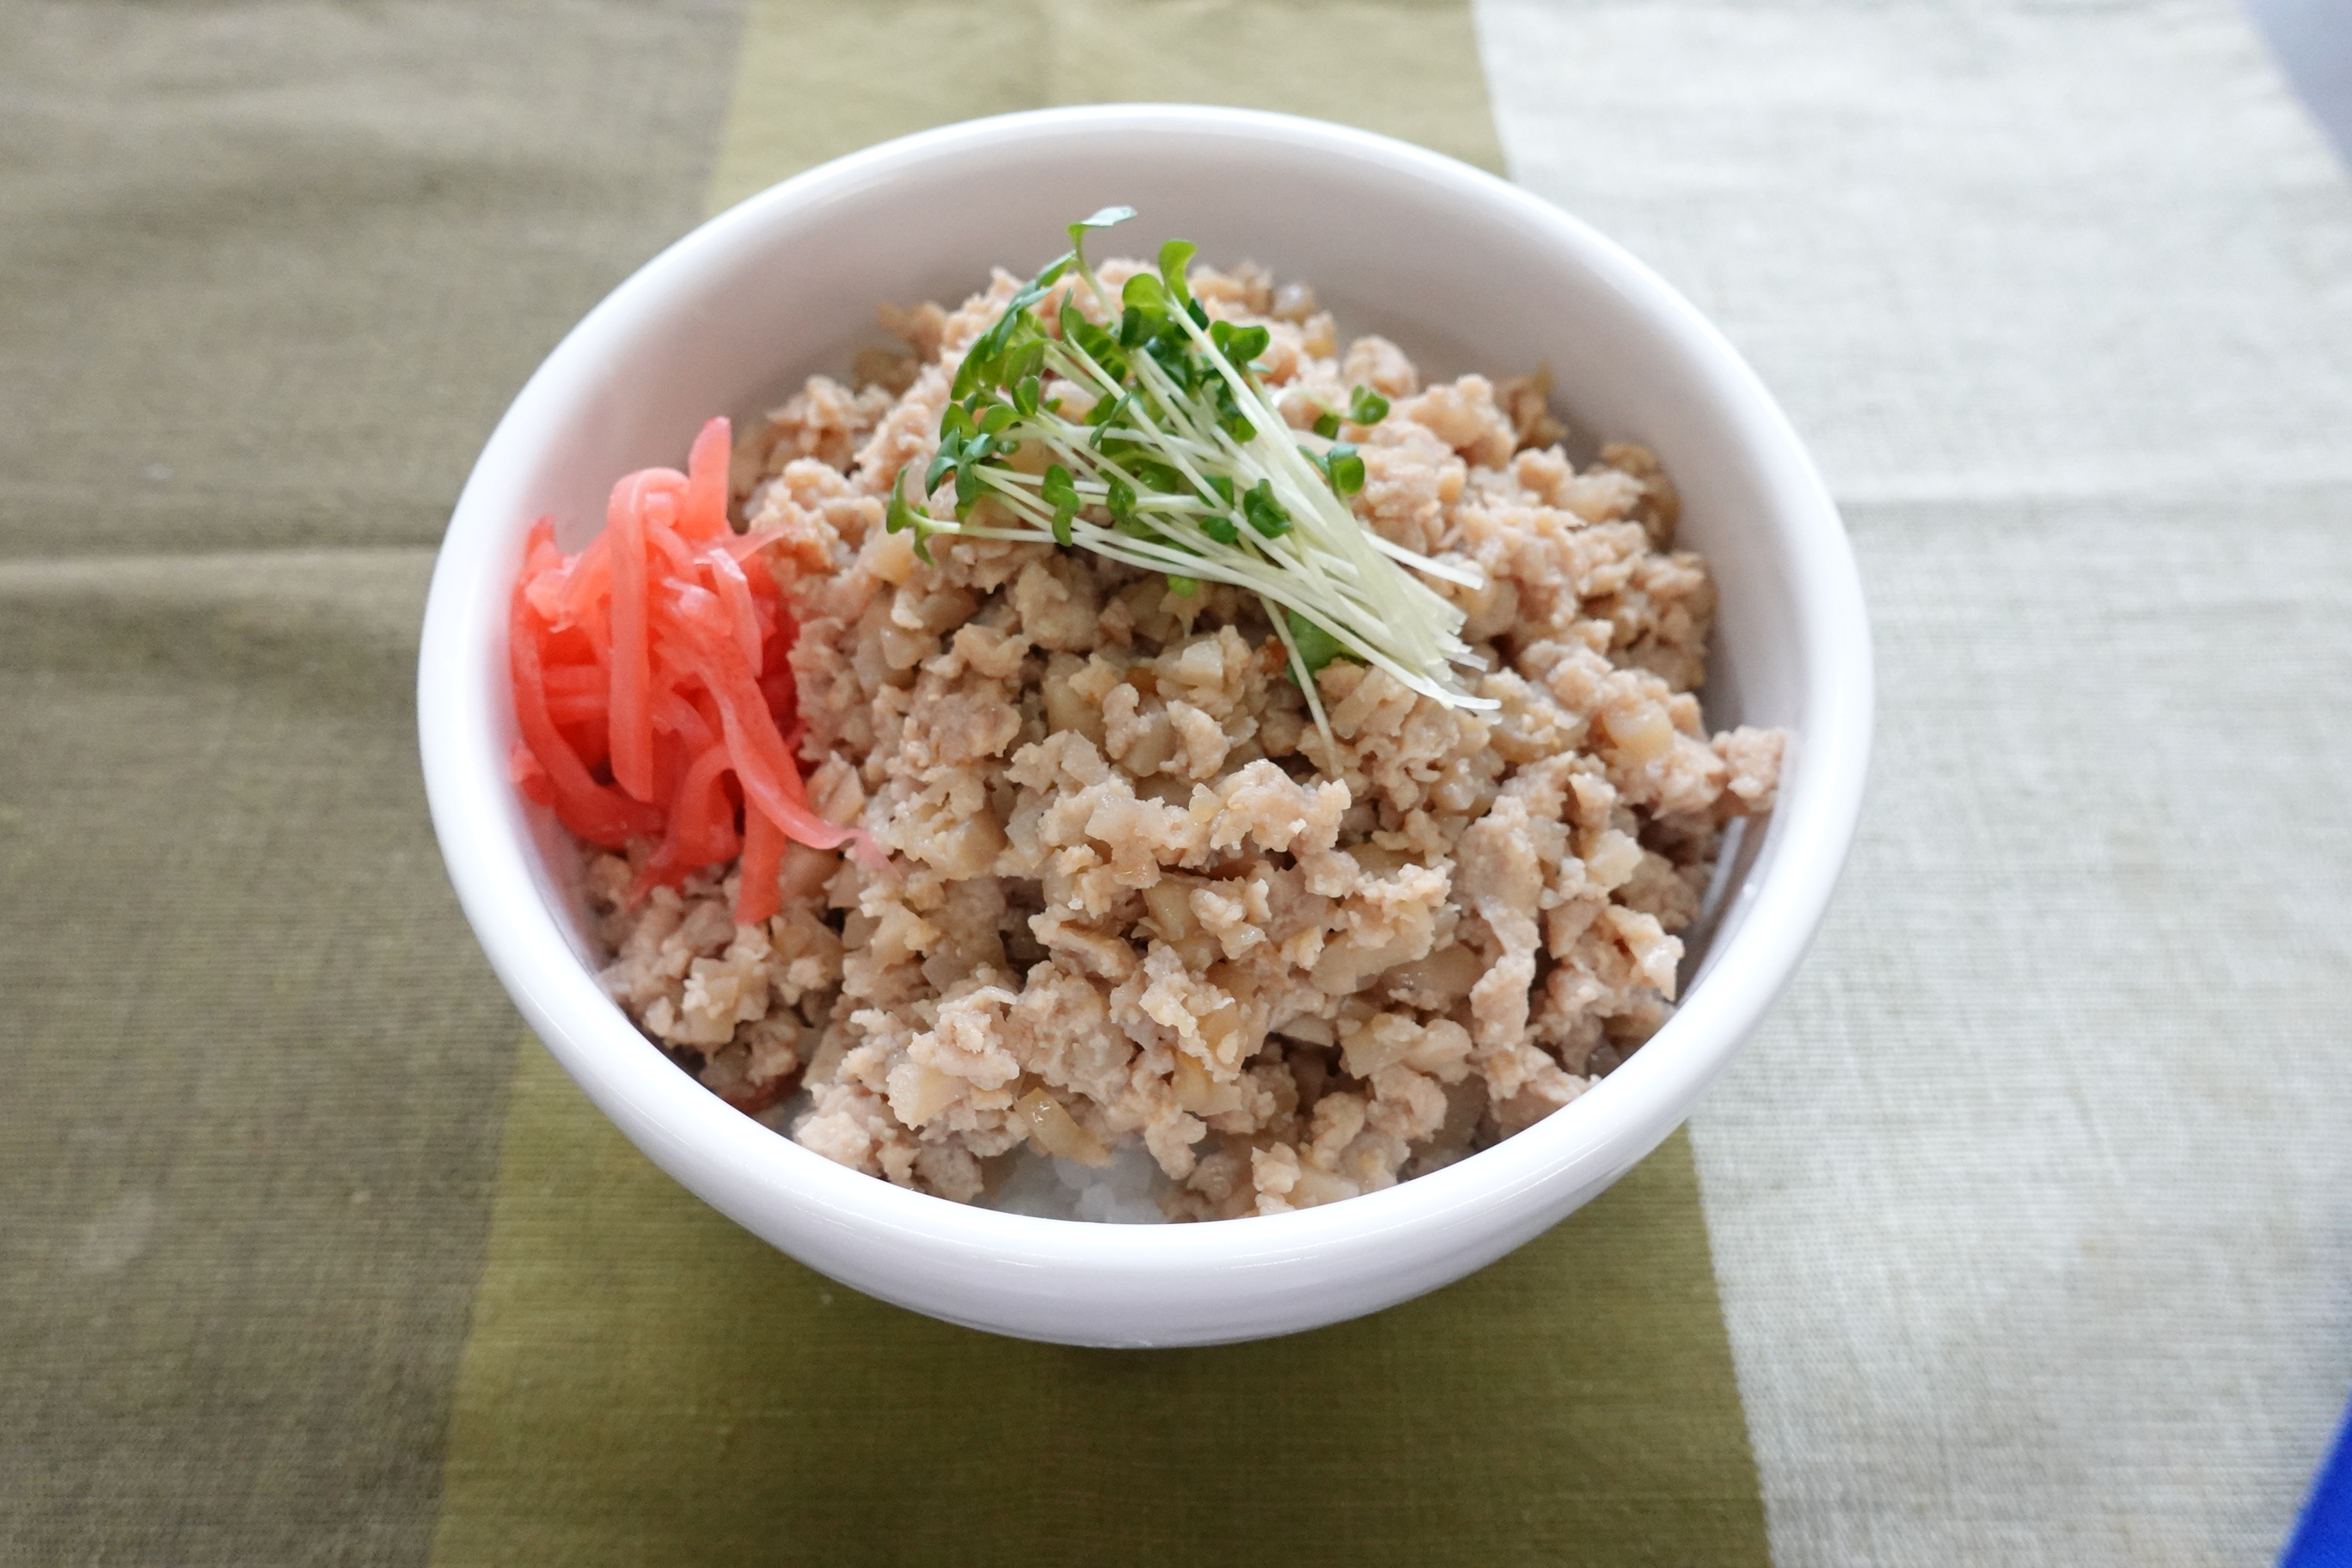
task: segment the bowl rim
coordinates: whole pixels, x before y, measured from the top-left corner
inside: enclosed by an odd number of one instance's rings
[[[1026,110],[919,132],[820,164],[741,201],[667,246],[593,309],[541,363],[494,428],[457,503],[432,575],[419,654],[417,698],[421,757],[432,817],[458,899],[490,962],[532,1028],[571,1076],[656,1161],[739,1222],[751,1220],[740,1190],[715,1193],[686,1173],[733,1173],[798,1209],[804,1227],[851,1227],[926,1254],[1036,1273],[1033,1279],[1179,1277],[1211,1268],[1260,1268],[1381,1246],[1615,1179],[1677,1126],[1790,980],[1825,911],[1859,821],[1873,724],[1872,642],[1853,551],[1827,488],[1788,418],[1730,342],[1676,290],[1609,237],[1535,194],[1439,153],[1366,131],[1269,111],[1182,104],[1118,104]],[[503,689],[505,605],[527,518],[498,513],[518,469],[569,414],[574,384],[639,318],[753,248],[782,215],[820,206],[940,155],[1108,130],[1257,139],[1355,162],[1483,201],[1576,259],[1705,370],[1725,414],[1761,455],[1770,510],[1784,521],[1806,724],[1797,784],[1775,804],[1771,866],[1743,892],[1750,907],[1655,1038],[1562,1111],[1471,1158],[1403,1184],[1319,1208],[1210,1225],[1122,1226],[1005,1214],[915,1193],[835,1163],[735,1110],[670,1064],[604,995],[538,890],[497,721]]]

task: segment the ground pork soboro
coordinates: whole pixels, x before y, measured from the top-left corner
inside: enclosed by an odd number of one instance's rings
[[[1174,1218],[1267,1214],[1349,1197],[1453,1161],[1565,1105],[1653,1033],[1671,1009],[1681,948],[1728,820],[1771,807],[1782,739],[1775,731],[1707,734],[1695,697],[1715,597],[1704,561],[1672,548],[1677,502],[1651,453],[1620,445],[1580,470],[1563,455],[1540,382],[1470,376],[1423,389],[1409,359],[1377,337],[1341,346],[1309,290],[1248,268],[1192,278],[1211,313],[1269,329],[1265,375],[1286,417],[1302,429],[1365,384],[1393,400],[1386,420],[1345,431],[1366,459],[1359,517],[1397,543],[1478,565],[1486,585],[1454,590],[1494,710],[1453,710],[1364,666],[1335,661],[1316,678],[1338,750],[1328,753],[1256,601],[1218,585],[1179,598],[1160,579],[1076,551],[940,537],[929,566],[880,525],[892,476],[928,458],[954,366],[1015,286],[1005,274],[960,310],[889,313],[906,345],[856,391],[819,376],[738,444],[738,513],[785,536],[769,558],[802,626],[793,653],[812,796],[832,820],[860,823],[892,856],[887,871],[796,847],[784,865],[783,912],[759,929],[731,923],[731,867],[625,909],[629,866],[602,857],[590,886],[615,958],[604,980],[639,1025],[722,1095],[836,1162],[951,1199],[975,1200],[1024,1146],[1087,1162],[1139,1139],[1170,1179]],[[1100,268],[1114,291],[1137,263]]]

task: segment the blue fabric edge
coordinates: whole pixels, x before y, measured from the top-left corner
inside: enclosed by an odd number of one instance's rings
[[[2330,1453],[2316,1476],[2295,1528],[2279,1561],[2279,1568],[2345,1568],[2352,1563],[2352,1407],[2348,1407]]]

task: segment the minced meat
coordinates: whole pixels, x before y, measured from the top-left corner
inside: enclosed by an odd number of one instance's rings
[[[1170,1181],[1162,1206],[1177,1219],[1262,1215],[1346,1198],[1448,1163],[1566,1105],[1658,1028],[1727,821],[1771,808],[1782,736],[1748,728],[1709,737],[1696,698],[1716,595],[1702,558],[1673,548],[1676,496],[1647,449],[1614,445],[1582,469],[1564,456],[1540,380],[1468,376],[1426,388],[1395,344],[1368,336],[1342,348],[1309,290],[1248,268],[1192,278],[1211,314],[1269,329],[1264,379],[1299,427],[1364,384],[1393,400],[1387,420],[1349,432],[1367,465],[1357,515],[1398,544],[1480,567],[1483,588],[1432,584],[1462,605],[1493,710],[1451,710],[1362,665],[1335,660],[1316,677],[1338,750],[1328,755],[1257,600],[1215,584],[1179,597],[1163,578],[1073,550],[935,536],[930,566],[881,525],[893,476],[928,462],[955,365],[1017,285],[1005,274],[960,309],[885,312],[907,348],[860,359],[870,378],[856,390],[819,376],[737,446],[737,515],[785,536],[767,555],[801,627],[793,653],[812,801],[891,852],[885,870],[794,845],[783,866],[783,911],[761,927],[734,925],[732,866],[625,906],[631,865],[599,855],[588,880],[614,958],[604,983],[638,1025],[728,1100],[840,1163],[956,1201],[981,1199],[1024,1148],[1094,1163],[1139,1140]],[[1112,292],[1139,263],[1101,266]]]

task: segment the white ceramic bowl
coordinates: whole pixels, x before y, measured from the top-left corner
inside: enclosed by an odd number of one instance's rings
[[[480,942],[530,1025],[589,1096],[649,1157],[718,1209],[798,1259],[857,1289],[957,1323],[1034,1339],[1122,1347],[1206,1343],[1279,1334],[1367,1313],[1453,1281],[1540,1233],[1616,1180],[1680,1123],[1790,977],[1822,917],[1857,822],[1873,710],[1869,640],[1855,569],[1835,510],[1798,438],[1757,377],[1694,307],[1607,238],[1507,183],[1410,145],[1313,121],[1199,107],[1129,106],[1021,113],[922,133],[834,162],[748,200],[678,241],[615,290],[549,356],[495,430],[459,500],[433,577],[420,664],[419,719],[431,810],[454,884]],[[1391,1189],[1301,1213],[1186,1226],[1116,1226],[1006,1215],[908,1192],[827,1162],[729,1109],[660,1056],[597,986],[558,833],[510,787],[504,615],[528,523],[551,512],[576,547],[624,471],[678,460],[706,416],[751,414],[870,341],[878,301],[961,300],[998,265],[1026,274],[1061,247],[1064,223],[1117,202],[1142,214],[1096,248],[1147,256],[1170,235],[1195,239],[1206,262],[1252,258],[1314,286],[1346,335],[1379,331],[1402,343],[1429,375],[1554,368],[1557,410],[1590,436],[1637,439],[1657,450],[1685,500],[1682,540],[1710,555],[1722,591],[1708,721],[1787,726],[1793,736],[1776,815],[1746,866],[1684,1005],[1659,1035],[1599,1086],[1543,1123],[1470,1160]]]

